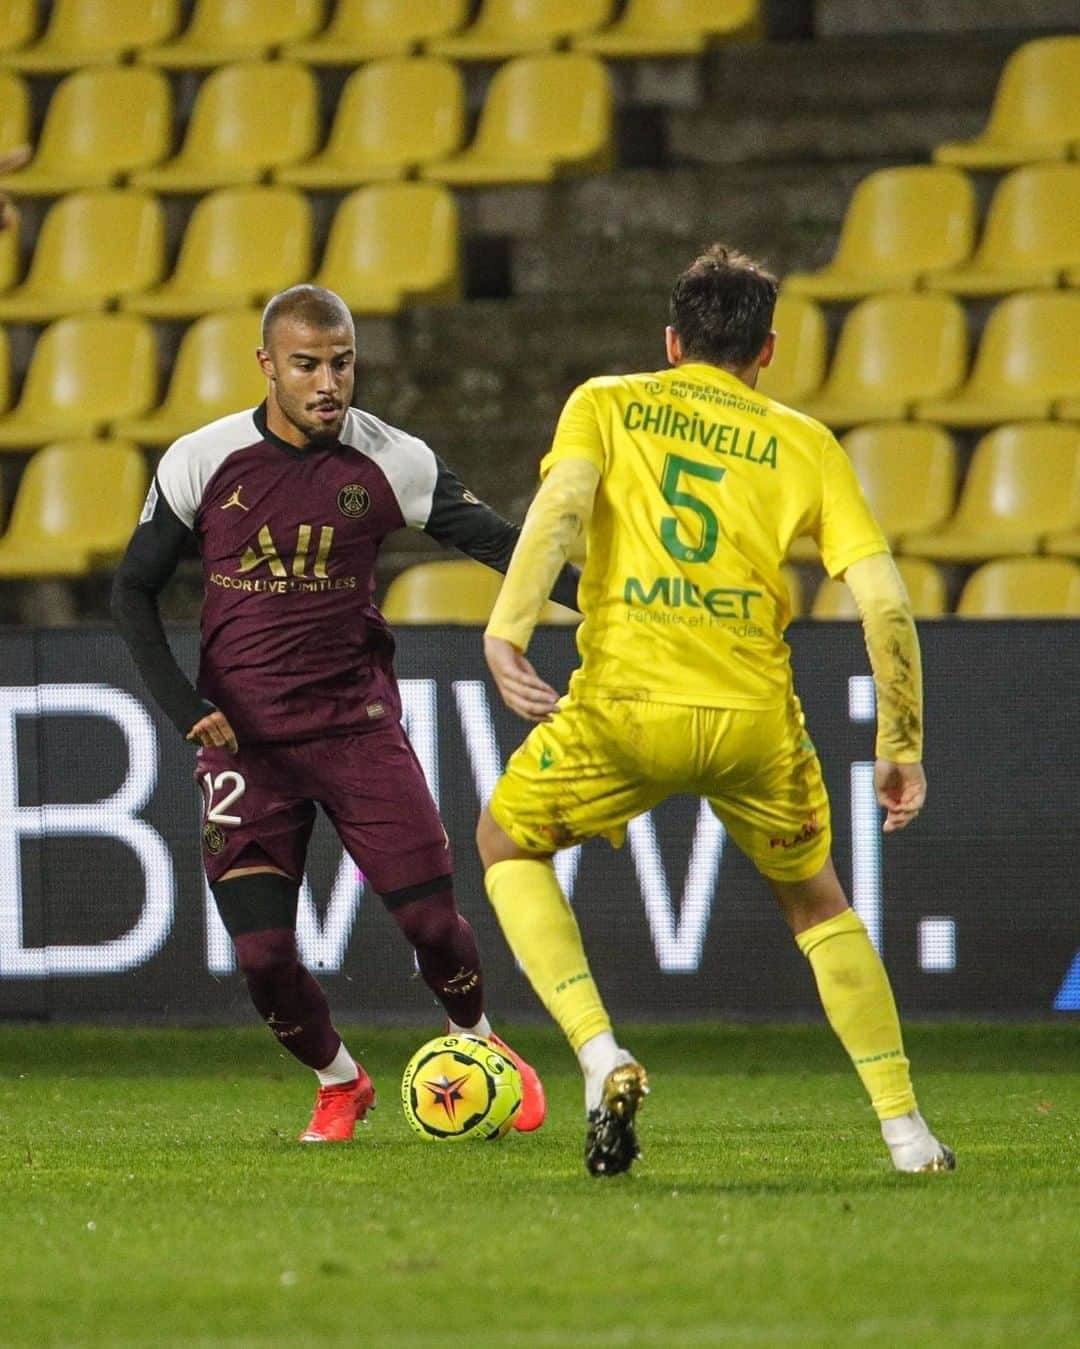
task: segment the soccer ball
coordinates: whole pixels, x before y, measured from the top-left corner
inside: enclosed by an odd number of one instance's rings
[[[414,1132],[427,1141],[455,1141],[463,1139],[494,1141],[505,1135],[512,1126],[522,1103],[522,1082],[516,1065],[486,1039],[448,1034],[430,1041],[415,1052],[404,1070],[401,1093],[404,1116]]]

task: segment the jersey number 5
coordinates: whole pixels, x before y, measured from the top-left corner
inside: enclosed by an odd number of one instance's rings
[[[705,562],[711,559],[716,549],[719,537],[719,522],[715,513],[709,505],[699,497],[679,487],[680,478],[684,475],[718,483],[723,479],[726,470],[722,467],[706,464],[671,454],[665,460],[660,486],[664,500],[674,507],[681,507],[694,513],[701,522],[701,537],[697,545],[689,545],[679,538],[679,522],[676,516],[664,516],[660,523],[660,539],[668,553],[681,562]]]

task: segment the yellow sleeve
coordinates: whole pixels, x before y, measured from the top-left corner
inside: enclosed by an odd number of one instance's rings
[[[831,577],[838,577],[859,559],[888,550],[887,542],[865,498],[850,460],[834,436],[828,432],[823,455],[823,491],[821,512],[816,537],[825,566]]]
[[[853,594],[861,617],[877,695],[877,757],[904,763],[921,762],[923,750],[923,700],[921,658],[917,633],[905,587],[889,552],[882,552],[851,564],[844,577]]]
[[[540,478],[545,478],[553,465],[562,460],[584,460],[594,465],[598,473],[602,475],[605,469],[605,449],[593,391],[586,383],[574,390],[564,406],[557,425],[551,448],[540,464]]]
[[[507,573],[486,629],[486,635],[503,638],[524,652],[556,579],[573,545],[588,526],[600,475],[593,462],[580,458],[561,458],[551,466],[528,512]]]

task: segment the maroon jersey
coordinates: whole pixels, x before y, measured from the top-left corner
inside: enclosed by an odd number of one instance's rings
[[[349,408],[338,441],[296,449],[267,430],[265,405],[221,419],[175,442],[164,454],[114,588],[114,613],[153,694],[183,733],[213,705],[224,711],[240,741],[294,741],[359,730],[401,710],[392,668],[393,638],[373,599],[375,560],[385,535],[405,526],[419,528],[504,572],[519,531],[470,493],[425,443],[363,411]],[[157,613],[156,594],[172,572],[191,532],[201,545],[204,585],[198,696],[171,657]],[[552,594],[564,603],[575,604],[577,570],[567,567]]]
[[[350,408],[337,443],[298,449],[259,428],[251,411],[227,417],[175,442],[156,471],[158,486],[175,515],[197,533],[203,557],[204,595],[198,692],[224,712],[241,740],[299,740],[350,729],[400,709],[392,670],[393,638],[373,601],[375,560],[384,536],[406,525],[422,527],[430,515],[438,473],[436,457],[424,443],[386,425],[369,414]]]

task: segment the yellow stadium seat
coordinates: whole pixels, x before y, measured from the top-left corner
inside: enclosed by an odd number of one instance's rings
[[[974,238],[975,198],[968,176],[954,169],[924,166],[883,169],[864,179],[857,187],[847,211],[835,257],[825,268],[815,272],[795,272],[784,278],[785,290],[827,300],[846,300],[881,291],[912,289],[924,271],[957,266],[970,256]]]
[[[26,83],[16,73],[0,69],[0,154],[27,144],[30,140],[30,108],[29,93]]]
[[[20,270],[20,220],[16,217],[7,224],[0,232],[0,297],[16,283]]]
[[[944,578],[938,568],[932,563],[917,558],[899,558],[896,564],[908,594],[914,616],[918,619],[929,619],[942,616],[946,613],[947,601]],[[826,577],[817,588],[811,611],[811,617],[822,620],[856,620],[860,617],[852,592],[844,581]]]
[[[503,580],[501,574],[470,558],[414,564],[395,577],[388,588],[381,610],[389,622],[396,624],[486,624]],[[541,622],[547,624],[574,624],[580,621],[580,615],[565,607],[549,601],[542,612]]]
[[[974,452],[955,515],[939,529],[909,534],[904,542],[904,552],[946,561],[976,561],[996,557],[1037,552],[1042,535],[1080,525],[1080,430],[1057,423],[1000,426],[982,438]]]
[[[949,434],[939,427],[901,422],[883,422],[855,428],[844,436],[842,443],[851,461],[867,500],[891,546],[895,548],[907,534],[938,528],[952,513],[956,492],[956,451]],[[818,559],[817,545],[809,538],[796,539],[788,555],[801,563]]]
[[[1050,534],[1044,541],[1044,551],[1049,554],[1070,557],[1080,560],[1080,526],[1078,528]]]
[[[5,64],[29,73],[64,72],[97,63],[117,61],[128,52],[165,40],[176,30],[180,17],[180,0],[54,0],[49,22],[39,41],[3,57]]]
[[[334,218],[323,259],[315,283],[339,293],[354,313],[387,314],[398,312],[410,297],[429,303],[458,299],[460,291],[457,207],[452,194],[440,185],[419,183],[387,183],[360,188],[344,199]]]
[[[427,41],[427,49],[430,53],[456,60],[502,60],[518,55],[551,51],[561,40],[590,33],[607,23],[612,13],[612,0],[484,0],[476,21],[461,33]]]
[[[124,297],[123,308],[157,318],[188,318],[219,309],[260,304],[276,292],[306,279],[311,269],[311,212],[307,199],[295,189],[282,187],[242,187],[220,189],[200,199],[190,218],[173,274],[157,289]]]
[[[141,61],[171,69],[192,69],[213,67],[233,61],[263,59],[284,44],[306,38],[320,26],[322,19],[321,0],[197,0],[189,25],[175,41],[143,48],[138,55]]]
[[[952,297],[914,293],[873,296],[856,305],[845,320],[828,376],[818,397],[803,404],[800,410],[834,427],[853,425],[864,421],[903,419],[918,399],[929,394],[943,396],[960,385],[966,365],[967,339],[964,311]]]
[[[5,329],[0,326],[0,413],[5,412],[10,404],[11,382],[10,355],[8,337]]]
[[[775,354],[769,366],[761,370],[757,385],[758,391],[783,403],[798,407],[804,399],[812,398],[821,386],[825,370],[827,339],[824,315],[814,301],[782,291],[777,300],[772,326],[777,335]]]
[[[33,37],[36,28],[38,8],[37,0],[6,0],[0,7],[0,58],[6,62]]]
[[[1080,421],[1080,397],[1076,397],[1057,401],[1054,410],[1056,417],[1065,420]]]
[[[168,81],[160,71],[127,66],[96,66],[77,71],[64,78],[52,96],[33,160],[25,169],[0,177],[0,189],[19,195],[50,196],[85,188],[110,186],[122,176],[159,161],[169,150],[172,122],[172,100]]]
[[[77,440],[48,445],[31,456],[20,482],[8,530],[0,540],[0,578],[81,577],[119,560],[135,525],[147,490],[148,476],[142,453],[130,442]]]
[[[253,309],[239,309],[207,314],[192,324],[183,335],[163,404],[146,416],[119,421],[112,426],[112,433],[148,446],[168,445],[177,438],[223,416],[257,405],[266,397],[266,380],[258,365],[255,354],[261,342],[261,311]]]
[[[272,169],[307,159],[315,148],[318,121],[316,84],[311,70],[292,62],[238,62],[213,71],[200,88],[180,153],[165,164],[133,175],[135,184],[164,192],[187,193],[208,191],[216,187],[256,183]]]
[[[996,190],[977,251],[968,265],[924,277],[924,286],[969,296],[992,295],[1033,288],[1057,286],[1064,272],[1080,264],[1080,164],[1038,164],[1017,169],[1002,179]]]
[[[608,58],[693,55],[704,52],[710,40],[756,38],[761,36],[758,0],[627,0],[626,6],[616,23],[607,29],[574,39],[576,49]]]
[[[610,166],[612,155],[612,91],[607,69],[594,58],[573,53],[518,57],[501,66],[493,78],[474,141],[462,154],[421,169],[423,177],[462,186],[501,182],[550,182],[559,171],[598,172]]]
[[[353,72],[343,89],[326,149],[307,162],[277,170],[275,180],[309,189],[353,187],[371,181],[402,178],[419,165],[443,159],[460,149],[465,127],[465,95],[461,73],[455,65],[439,59],[419,57],[376,60]]]
[[[461,27],[469,14],[469,0],[425,0],[421,5],[415,0],[338,0],[328,27],[311,40],[286,44],[283,55],[314,65],[354,65],[377,58],[410,55],[421,43],[440,37]]]
[[[62,439],[99,434],[111,422],[143,413],[154,400],[157,378],[154,336],[146,321],[131,315],[75,315],[57,321],[44,330],[35,346],[19,402],[10,414],[0,419],[0,449],[26,449]]]
[[[0,298],[0,320],[42,322],[68,314],[104,309],[109,301],[147,288],[159,281],[164,264],[164,222],[160,203],[146,193],[111,189],[97,189],[69,194],[54,203],[43,221],[26,281]]]
[[[988,318],[969,379],[953,393],[920,400],[915,410],[916,418],[957,426],[985,426],[1007,421],[1044,419],[1051,416],[1056,400],[1080,395],[1080,293],[1046,291],[1015,294],[999,303]]]
[[[1064,558],[1045,558],[1032,557],[1003,559],[985,564],[972,574],[962,590],[956,611],[960,617],[970,618],[1050,617],[1080,617],[1080,567]]]
[[[1043,37],[1026,43],[1011,54],[1001,75],[987,127],[971,141],[947,143],[936,148],[934,155],[936,162],[970,168],[1001,169],[1035,161],[1068,159],[1070,144],[1080,139],[1080,36]]]

